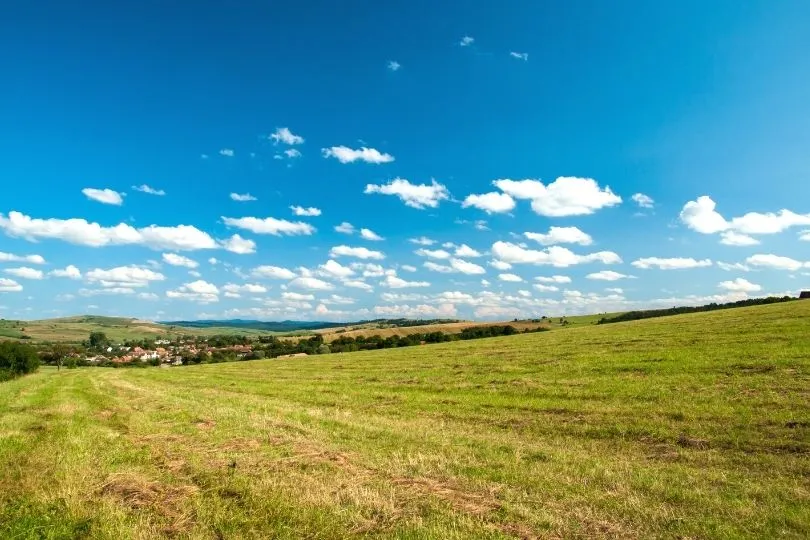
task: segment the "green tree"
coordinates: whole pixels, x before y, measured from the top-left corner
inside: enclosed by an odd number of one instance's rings
[[[58,343],[53,345],[51,353],[51,360],[55,363],[60,371],[64,363],[65,359],[70,355],[71,351],[69,347],[64,344]]]
[[[106,335],[102,332],[92,332],[89,336],[89,346],[92,348],[98,349],[108,346],[109,341]]]
[[[0,342],[0,380],[7,378],[12,378],[36,371],[39,367],[40,361],[39,357],[35,348],[29,345],[13,342]]]

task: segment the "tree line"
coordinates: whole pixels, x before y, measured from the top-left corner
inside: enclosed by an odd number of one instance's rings
[[[779,303],[797,300],[796,298],[788,296],[782,297],[773,297],[749,299],[720,304],[716,303],[712,303],[702,306],[676,307],[664,309],[632,311],[609,317],[604,317],[598,320],[598,324],[605,324],[659,317],[690,313],[703,312],[735,308]]]

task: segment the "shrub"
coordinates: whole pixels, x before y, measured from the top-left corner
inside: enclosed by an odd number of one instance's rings
[[[29,345],[13,342],[0,342],[0,372],[5,372],[5,375],[0,375],[0,381],[4,378],[12,378],[36,371],[40,364],[40,360],[35,348]]]

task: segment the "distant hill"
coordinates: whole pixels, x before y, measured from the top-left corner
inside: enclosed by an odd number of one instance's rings
[[[233,319],[229,320],[206,320],[184,321],[163,321],[159,323],[165,326],[176,326],[190,328],[225,328],[248,329],[276,332],[310,331],[351,326],[364,326],[373,325],[379,327],[402,327],[435,324],[454,323],[459,321],[452,319],[438,319],[422,320],[400,319],[377,319],[352,322],[300,321],[287,320],[283,321],[267,321]]]

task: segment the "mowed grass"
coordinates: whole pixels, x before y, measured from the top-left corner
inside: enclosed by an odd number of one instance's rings
[[[50,370],[0,385],[0,538],[348,538],[810,538],[810,301],[806,301],[508,337],[360,353],[164,369],[104,369]]]

